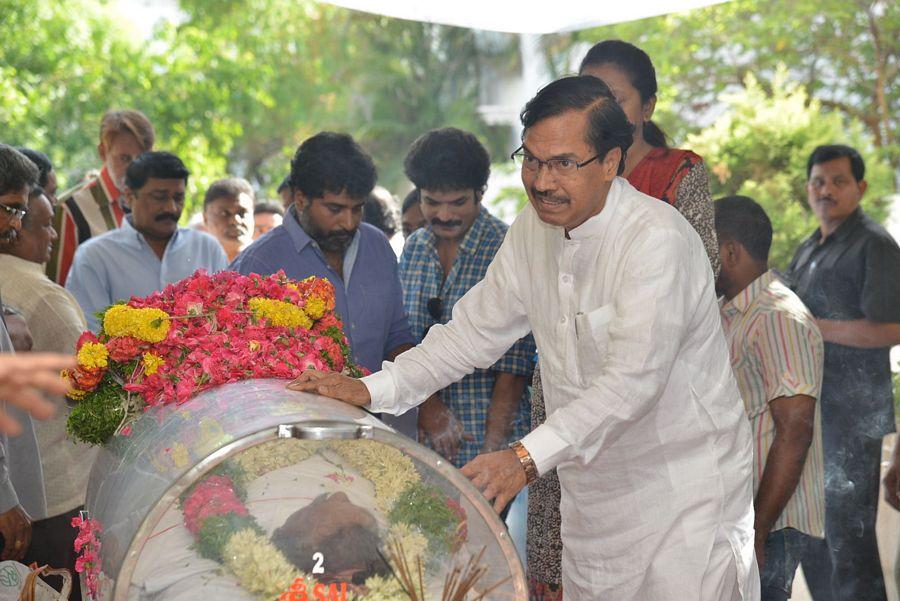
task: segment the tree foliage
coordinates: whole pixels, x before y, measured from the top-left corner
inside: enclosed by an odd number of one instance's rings
[[[771,91],[765,90],[753,75],[747,75],[744,88],[738,92],[724,93],[720,100],[727,108],[711,126],[688,138],[686,145],[704,156],[710,172],[710,185],[714,198],[734,194],[747,195],[757,200],[766,210],[773,224],[774,236],[770,262],[773,267],[785,269],[800,242],[814,230],[817,224],[806,202],[806,168],[808,157],[816,146],[840,140],[854,146],[862,153],[866,163],[866,177],[869,187],[863,201],[864,208],[879,221],[885,219],[887,208],[883,199],[892,189],[891,168],[877,152],[872,137],[863,125],[835,112],[823,113],[819,101],[811,98],[801,86],[788,80],[787,72],[782,68],[771,80]]]
[[[620,38],[638,45],[650,54],[656,67],[660,86],[660,119],[677,140],[706,121],[721,92],[739,90],[748,75],[753,75],[761,88],[771,92],[780,65],[784,65],[791,80],[801,84],[823,109],[834,111],[864,124],[880,153],[887,157],[895,169],[900,169],[900,119],[900,86],[895,85],[900,67],[900,3],[890,0],[734,0],[706,8],[544,38],[547,61],[555,73],[571,72],[590,45],[603,39]]]

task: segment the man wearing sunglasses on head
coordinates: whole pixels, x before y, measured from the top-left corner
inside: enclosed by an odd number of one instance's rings
[[[403,285],[405,302],[413,333],[421,339],[433,324],[449,322],[455,303],[482,279],[502,243],[509,227],[480,204],[490,171],[489,154],[473,134],[452,128],[429,131],[414,142],[405,160],[405,173],[420,192],[420,206],[426,225],[408,237],[400,262],[400,277]],[[421,405],[418,419],[420,439],[460,468],[479,453],[500,450],[529,432],[530,400],[527,384],[533,369],[535,350],[532,337],[528,335],[515,343],[499,360],[487,369],[478,369],[442,390]]]

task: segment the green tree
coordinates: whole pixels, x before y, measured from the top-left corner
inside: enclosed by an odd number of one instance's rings
[[[654,61],[660,86],[659,120],[678,141],[702,122],[722,92],[740,89],[748,73],[755,76],[760,86],[770,91],[780,64],[786,65],[790,78],[804,86],[811,99],[817,99],[824,110],[834,111],[864,124],[876,148],[900,171],[899,133],[900,87],[895,84],[900,66],[900,3],[889,0],[735,0],[700,9],[544,38],[547,62],[556,73],[570,72],[577,65],[589,45],[603,39],[620,38],[642,47]]]
[[[876,150],[871,135],[861,123],[835,112],[825,112],[818,100],[810,98],[802,86],[788,81],[787,74],[783,69],[771,79],[771,92],[764,89],[752,74],[746,77],[744,90],[724,94],[720,99],[727,109],[711,126],[688,138],[687,144],[704,157],[710,171],[710,182],[713,198],[734,193],[752,196],[765,208],[773,223],[774,235],[770,264],[784,270],[801,241],[818,226],[806,203],[806,166],[809,155],[816,146],[838,140],[845,141],[860,150],[866,162],[869,187],[863,202],[864,208],[880,222],[886,215],[885,195],[893,189],[891,168]]]

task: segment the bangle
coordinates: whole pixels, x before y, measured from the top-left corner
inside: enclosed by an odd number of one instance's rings
[[[530,484],[538,478],[538,472],[535,464],[530,454],[521,441],[516,441],[508,445],[515,453],[525,472],[526,480],[526,484]]]

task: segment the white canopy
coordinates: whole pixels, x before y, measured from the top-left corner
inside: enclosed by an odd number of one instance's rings
[[[366,12],[404,19],[437,23],[499,32],[542,34],[574,30],[614,23],[640,19],[667,13],[685,11],[695,8],[719,3],[724,0],[637,0],[617,1],[603,0],[569,1],[559,5],[547,0],[328,0],[331,4]]]

